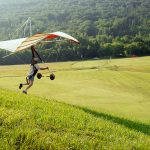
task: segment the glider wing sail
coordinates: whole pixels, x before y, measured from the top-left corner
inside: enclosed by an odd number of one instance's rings
[[[3,49],[13,52],[15,52],[23,50],[28,48],[32,46],[32,45],[36,45],[37,44],[43,40],[53,39],[59,37],[61,37],[69,40],[74,41],[74,42],[79,44],[79,41],[73,37],[65,33],[61,32],[53,32],[53,33],[37,34],[34,35],[30,37],[18,39],[5,41],[0,41],[0,48]]]
[[[20,46],[22,42],[26,40],[26,38],[20,38],[22,39],[17,39],[5,41],[0,41],[0,48],[6,50],[13,52],[15,52],[19,44]]]

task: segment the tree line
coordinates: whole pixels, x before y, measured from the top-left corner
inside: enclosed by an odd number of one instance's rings
[[[2,3],[0,5],[0,39],[5,40],[9,38],[10,33],[14,33],[12,32],[27,19],[28,15],[32,17],[32,21],[33,33],[46,32],[62,31],[70,34],[75,37],[80,41],[81,45],[76,45],[72,43],[64,42],[56,43],[52,43],[45,45],[41,45],[37,47],[38,50],[41,56],[44,59],[48,61],[57,61],[76,60],[96,58],[115,57],[145,56],[150,55],[150,10],[150,2],[146,0],[101,0],[66,0],[62,1],[58,0],[40,0],[36,1],[32,0],[27,1],[23,0],[23,1],[16,0],[10,3],[8,0],[0,0]],[[1,65],[2,64],[23,63],[18,59],[15,58],[19,57],[24,59],[28,64],[30,61],[29,57],[31,53],[29,51],[12,56],[0,61]],[[6,55],[5,52],[1,50],[0,52],[0,56]],[[17,38],[18,35],[14,36],[13,38]],[[24,34],[18,33],[22,36]]]

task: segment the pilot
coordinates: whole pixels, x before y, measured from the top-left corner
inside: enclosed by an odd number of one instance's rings
[[[37,64],[38,62],[38,58],[37,57],[33,57],[33,54],[32,56],[32,62],[31,63],[29,72],[26,78],[26,83],[20,83],[19,88],[20,90],[24,85],[28,85],[23,91],[24,94],[27,94],[27,90],[32,86],[34,82],[34,78],[38,71],[39,70],[45,70],[50,68],[46,67],[42,68]],[[31,47],[32,50],[34,47]]]

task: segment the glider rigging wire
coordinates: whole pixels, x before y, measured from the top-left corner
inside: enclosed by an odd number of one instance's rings
[[[19,32],[23,30],[24,32],[23,31],[24,35],[25,38],[26,34],[26,29],[29,25],[29,35],[32,36],[32,27],[31,18],[29,17],[24,23],[13,32],[9,34],[9,38],[12,39],[13,39],[14,35],[19,33]]]

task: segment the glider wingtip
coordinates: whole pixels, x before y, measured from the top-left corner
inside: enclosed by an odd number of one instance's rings
[[[80,45],[80,42],[77,40],[73,42],[77,43],[76,44]]]
[[[78,40],[77,44],[80,45],[81,44]]]

